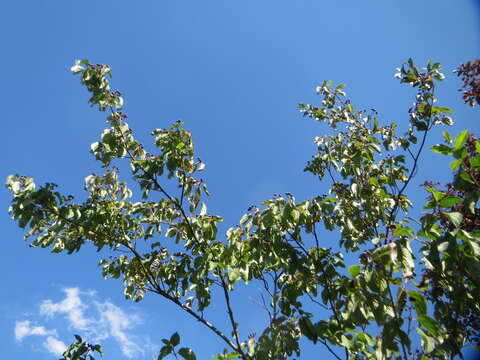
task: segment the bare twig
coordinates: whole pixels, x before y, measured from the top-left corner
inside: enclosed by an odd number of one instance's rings
[[[232,332],[236,342],[237,346],[235,350],[239,353],[243,360],[248,360],[248,358],[243,351],[242,348],[238,333],[238,325],[235,321],[231,304],[229,292],[227,288],[227,284],[222,273],[218,269],[218,275],[221,281],[225,299],[228,313],[232,328]]]
[[[319,340],[327,349],[333,356],[335,356],[336,359],[341,360],[342,360],[333,350],[328,344],[328,342],[322,339],[319,339]]]

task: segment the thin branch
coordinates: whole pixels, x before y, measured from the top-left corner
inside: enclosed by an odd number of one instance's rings
[[[206,326],[216,334],[231,348],[235,351],[238,351],[236,345],[231,342],[221,331],[212,324],[199,315],[191,309],[185,305],[181,303],[178,299],[171,296],[164,291],[160,289],[156,289],[154,292],[164,297],[179,306],[183,310],[191,315],[200,322]]]
[[[317,223],[313,224],[313,234],[315,239],[316,245],[316,249],[318,254],[319,245],[319,241],[316,230],[316,224]]]
[[[264,286],[264,288],[269,295],[272,296],[273,296],[272,291],[271,293],[270,288],[268,282],[263,275],[262,273],[259,277],[259,278],[262,282]]]
[[[181,192],[180,202],[180,206],[183,207],[183,202],[185,186],[185,175],[183,175],[182,187]]]
[[[282,274],[277,274],[276,270],[275,273],[275,277],[273,281],[274,285],[274,290],[272,298],[273,319],[273,321],[275,321],[277,317],[278,310],[277,308],[277,304],[278,294],[280,293],[280,289],[278,289],[278,283],[277,283],[281,275]]]
[[[326,168],[329,175],[334,185],[336,182],[336,181],[331,171],[330,166],[329,166]]]
[[[415,157],[410,149],[411,148],[407,148],[407,149],[408,152],[414,161]]]
[[[270,310],[269,310],[264,297],[263,294],[260,294],[262,301],[262,303],[258,302],[258,301],[251,297],[249,297],[250,302],[251,301],[267,312],[269,319],[270,324],[272,324],[273,318],[271,313]]]
[[[318,340],[324,345],[331,354],[335,356],[336,359],[341,360],[342,360],[331,348],[328,344],[327,341],[326,341],[322,339]]]
[[[400,199],[410,182],[415,175],[417,171],[418,165],[418,161],[424,147],[426,140],[428,132],[431,127],[431,114],[428,120],[427,129],[424,131],[421,143],[416,155],[415,155],[413,159],[414,163],[410,173],[407,179],[397,195],[394,206],[391,211],[389,217],[387,229],[388,230],[392,224],[395,218],[398,207],[400,203]],[[432,96],[434,90],[432,88]],[[432,102],[431,106],[433,106],[433,98]]]
[[[326,310],[330,310],[330,308],[326,306],[314,298],[310,293],[306,293],[307,297],[308,296],[312,302],[318,305],[324,309]]]
[[[286,231],[290,237],[298,246],[304,253],[307,258],[308,258],[310,254],[308,252],[298,239],[291,233],[288,230]]]
[[[344,330],[343,324],[340,322],[340,318],[335,307],[331,298],[330,282],[326,276],[327,280],[325,286],[326,291],[327,289],[328,295],[328,301],[330,305],[330,309],[333,313],[338,325],[343,332]],[[344,347],[345,351],[346,359],[348,360],[349,358],[349,352],[347,347]],[[325,275],[326,275],[324,271],[323,273]]]
[[[407,331],[407,335],[410,336],[412,320],[413,320],[412,313],[412,307],[413,306],[409,305],[409,311],[408,322]]]
[[[397,308],[396,308],[392,292],[390,286],[390,282],[387,281],[387,287],[391,305],[393,310],[395,319],[397,323],[398,329],[400,332],[401,328],[401,324],[402,326],[400,315],[402,314],[398,314]],[[404,358],[406,360],[408,360],[407,352],[406,350],[406,346],[401,336],[399,336],[400,341]],[[393,276],[392,275],[393,270],[393,266],[390,267],[390,272],[389,277]]]
[[[244,353],[242,349],[241,344],[238,333],[238,326],[236,322],[235,321],[231,304],[230,300],[230,296],[227,287],[227,285],[223,276],[220,271],[219,269],[218,271],[218,275],[221,281],[225,299],[227,307],[227,310],[231,324],[232,328],[233,335],[235,339],[237,345],[237,349],[235,349],[241,356],[243,360],[248,360],[248,358]]]

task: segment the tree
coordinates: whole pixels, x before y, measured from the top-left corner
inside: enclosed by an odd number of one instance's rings
[[[316,91],[322,98],[321,105],[299,104],[304,115],[331,128],[326,135],[314,138],[318,150],[304,169],[320,179],[330,190],[298,203],[292,194],[277,196],[249,209],[237,226],[228,230],[225,239],[217,234],[217,225],[223,218],[208,213],[204,198],[209,194],[205,183],[196,176],[206,166],[195,157],[191,134],[178,122],[168,129],[157,129],[152,132],[158,153],[148,152],[135,138],[122,112],[123,96],[110,88],[111,68],[106,65],[94,65],[83,59],[71,67],[91,94],[89,102],[107,115],[109,127],[103,131],[100,141],[92,144],[91,152],[106,170],[103,175],[90,175],[85,180],[86,200],[78,203],[57,191],[51,182],[37,188],[32,178],[19,175],[9,176],[7,186],[14,194],[9,214],[27,231],[25,237],[32,238],[31,245],[49,248],[55,253],[80,251],[87,241],[107,255],[100,263],[104,276],[123,280],[125,297],[139,302],[148,293],[158,295],[187,313],[224,341],[226,349],[214,359],[284,359],[301,353],[299,342],[302,337],[325,349],[336,359],[449,359],[461,355],[466,346],[478,346],[480,337],[480,226],[478,202],[480,194],[480,141],[466,130],[454,137],[443,130],[444,144],[434,145],[430,150],[454,159],[450,166],[454,180],[444,188],[431,182],[423,184],[429,197],[423,214],[417,221],[407,215],[413,205],[405,193],[421,163],[420,156],[427,145],[427,135],[441,125],[452,125],[451,109],[436,105],[435,90],[438,82],[444,79],[438,63],[429,62],[423,71],[410,60],[398,69],[397,78],[417,89],[414,105],[409,109],[410,121],[403,135],[397,123],[381,124],[375,111],[357,110],[347,98],[342,85],[335,87],[325,81]],[[241,338],[240,325],[231,300],[238,283],[261,284],[268,326],[260,332]],[[218,288],[227,309],[230,334],[204,318],[204,310],[211,306],[213,288]],[[164,342],[158,358],[195,359],[193,351],[186,347],[179,348],[180,336],[176,333]],[[64,359],[93,359],[93,353],[102,351],[100,346],[88,344],[78,336],[64,354]],[[111,164],[119,161],[129,162],[133,180],[140,190],[141,200],[119,177],[119,170]],[[322,238],[333,231],[341,237],[335,249],[322,247]],[[346,263],[345,253],[353,254],[359,262]],[[412,251],[412,242],[419,244],[419,253]],[[465,67],[458,75],[469,75]],[[168,179],[175,187],[165,185]],[[473,86],[479,82],[464,82]]]

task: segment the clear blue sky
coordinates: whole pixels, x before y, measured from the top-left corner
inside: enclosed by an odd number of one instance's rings
[[[393,78],[395,68],[411,56],[420,65],[430,58],[443,64],[447,79],[438,92],[439,104],[455,109],[456,132],[466,127],[478,133],[478,114],[463,106],[457,90],[461,84],[450,72],[462,62],[480,57],[480,2],[471,0],[384,1],[258,0],[110,1],[15,0],[0,2],[1,57],[0,90],[4,152],[1,159],[0,178],[16,172],[35,177],[38,183],[49,181],[59,184],[62,192],[82,195],[83,178],[99,168],[87,151],[104,127],[103,116],[86,104],[87,96],[78,79],[70,75],[69,68],[75,59],[87,58],[96,63],[109,63],[113,69],[113,85],[124,94],[130,123],[139,139],[149,143],[151,129],[167,126],[180,118],[192,132],[199,156],[207,163],[205,178],[213,195],[209,203],[209,210],[225,217],[225,228],[235,225],[248,206],[288,190],[301,199],[325,192],[316,179],[301,170],[314,151],[313,136],[321,134],[322,128],[301,116],[296,107],[299,102],[316,102],[315,87],[324,79],[347,84],[346,90],[357,107],[375,107],[385,121],[407,122],[407,111],[413,100],[413,91]],[[121,283],[102,279],[97,263],[100,257],[89,249],[74,256],[52,255],[42,249],[30,249],[22,240],[22,233],[8,217],[9,194],[4,188],[0,191],[2,242],[0,272],[3,276],[0,294],[0,347],[4,359],[53,360],[62,342],[69,343],[74,332],[104,339],[108,359],[150,359],[160,339],[177,330],[203,360],[224,347],[195,323],[158,298],[151,297],[137,305],[123,300]],[[243,332],[254,331],[260,311],[237,298]],[[448,174],[438,174],[439,158],[429,155],[412,188],[428,178],[447,180]],[[313,358],[307,351],[302,358]],[[223,311],[213,317],[223,318]]]

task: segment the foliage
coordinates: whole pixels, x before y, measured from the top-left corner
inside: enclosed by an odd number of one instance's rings
[[[103,356],[103,348],[99,345],[93,345],[86,342],[78,335],[75,335],[76,342],[72,344],[67,348],[63,354],[63,357],[59,360],[94,360],[93,353],[96,352]]]
[[[479,281],[480,277],[480,227],[478,201],[480,194],[480,141],[466,130],[454,138],[444,130],[445,143],[432,146],[434,152],[453,158],[454,181],[443,189],[431,182],[423,184],[429,195],[425,213],[416,221],[407,215],[413,206],[406,192],[418,169],[428,134],[440,125],[452,125],[451,109],[436,105],[435,88],[444,77],[438,63],[429,63],[422,71],[410,60],[398,69],[397,78],[417,89],[414,106],[409,108],[409,125],[381,124],[375,111],[357,110],[347,98],[342,85],[333,87],[331,82],[324,82],[316,91],[322,98],[321,105],[299,104],[304,115],[328,126],[326,134],[315,138],[317,151],[305,169],[330,187],[327,192],[298,203],[292,194],[275,197],[249,209],[237,226],[228,230],[224,239],[216,233],[221,216],[208,213],[204,197],[209,195],[206,185],[197,175],[206,166],[195,157],[191,135],[179,121],[168,129],[156,129],[152,133],[158,152],[148,152],[135,138],[122,112],[123,96],[110,88],[111,68],[81,60],[72,67],[90,93],[89,103],[107,112],[108,127],[91,147],[91,152],[106,170],[103,175],[92,174],[85,179],[86,201],[79,202],[56,191],[56,185],[49,183],[37,188],[32,178],[18,175],[9,176],[6,186],[14,193],[10,213],[22,228],[28,228],[25,239],[32,238],[31,246],[49,247],[54,253],[79,251],[87,241],[108,255],[100,262],[104,276],[123,279],[126,298],[139,301],[148,293],[159,295],[193,317],[225,342],[227,348],[214,359],[282,359],[301,354],[300,339],[304,338],[325,349],[336,359],[447,359],[461,355],[464,347],[478,344],[480,331]],[[268,322],[266,329],[243,339],[231,299],[238,283],[259,284],[264,288],[261,295]],[[221,300],[211,295],[214,288],[218,288],[227,311],[230,330],[228,334],[206,319],[204,311],[213,304],[218,307]],[[195,359],[194,351],[185,347],[177,349],[181,337],[176,333],[164,341],[158,358]],[[119,171],[112,163],[126,160],[142,197],[134,199],[132,190],[119,179]],[[85,349],[95,350],[78,339],[64,355],[65,359],[84,359]],[[340,236],[339,244],[332,247],[331,231]],[[422,249],[414,254],[412,242],[417,242]],[[345,254],[359,262],[346,263]],[[79,355],[68,355],[77,348],[83,349]]]

